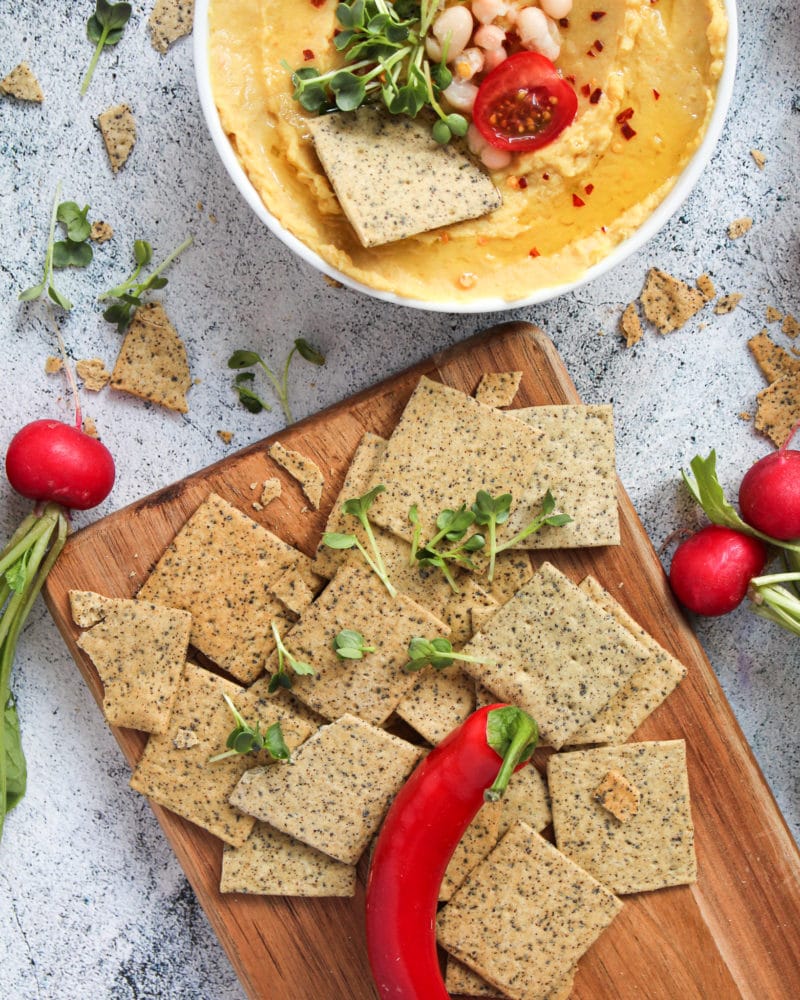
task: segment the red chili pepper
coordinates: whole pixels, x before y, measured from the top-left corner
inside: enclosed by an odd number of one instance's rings
[[[450,1000],[439,967],[436,945],[436,914],[439,891],[450,857],[484,801],[496,801],[502,796],[512,772],[528,762],[539,737],[536,721],[515,706],[496,704],[479,709],[430,752],[399,791],[384,821],[372,857],[366,896],[366,926],[369,958],[379,995],[394,1000]]]

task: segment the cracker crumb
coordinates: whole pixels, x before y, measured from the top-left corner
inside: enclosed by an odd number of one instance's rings
[[[124,103],[111,107],[97,117],[97,123],[103,138],[112,170],[115,175],[126,163],[133,149],[136,139],[136,125],[134,116],[129,106]]]
[[[639,342],[642,338],[644,333],[637,307],[636,302],[632,302],[627,305],[620,319],[620,328],[626,339],[626,347],[630,348]]]
[[[657,268],[650,268],[640,299],[646,318],[655,325],[660,333],[665,334],[681,328],[707,303],[703,294],[683,281]]]
[[[216,224],[218,220],[216,214],[212,213],[209,213],[209,217],[208,215],[209,220],[212,224]]]
[[[696,286],[706,300],[709,301],[717,296],[716,289],[712,279],[706,272],[697,278],[696,282]]]
[[[176,749],[189,749],[199,743],[199,739],[194,730],[186,728],[179,728],[176,733],[172,741],[173,745]]]
[[[296,451],[287,448],[280,442],[274,442],[268,450],[268,454],[276,463],[282,467],[299,483],[303,492],[315,510],[319,509],[325,482],[324,478],[318,466],[309,458]]]
[[[594,800],[621,823],[626,822],[638,813],[639,801],[639,790],[617,769],[611,768],[593,792],[592,796]]]
[[[93,242],[101,244],[110,240],[114,234],[113,229],[110,224],[104,221],[96,221],[91,224],[90,238]]]
[[[323,274],[323,279],[327,285],[333,288],[341,289],[345,286],[338,280],[326,274]]]
[[[55,374],[61,372],[63,369],[63,361],[60,357],[54,356],[48,356],[45,361],[44,370],[46,374]]]
[[[800,333],[800,323],[793,314],[786,314],[783,320],[782,327],[781,326],[782,332],[792,339],[797,338]]]
[[[281,482],[276,478],[269,478],[263,482],[262,490],[260,498],[260,501],[263,506],[267,506],[272,501],[280,497],[281,493]]]
[[[111,375],[107,370],[103,361],[97,358],[77,360],[76,367],[76,373],[83,383],[83,387],[89,391],[97,392],[103,389],[108,383]]]
[[[233,438],[233,432],[226,430],[221,429],[216,432],[218,437],[227,445],[230,444]]]
[[[0,93],[10,96],[18,100],[36,103],[42,103],[44,99],[43,91],[35,75],[27,62],[22,61],[0,82]]]
[[[731,293],[721,297],[716,304],[714,310],[715,314],[720,315],[724,315],[733,311],[739,304],[743,297],[743,293]]]
[[[772,306],[768,306],[766,310],[766,320],[768,323],[779,322],[783,319],[783,312]]]
[[[198,212],[202,212],[204,208],[203,202],[201,201],[197,201],[196,206],[196,208]]]
[[[96,424],[93,418],[87,416],[83,418],[83,432],[87,435],[95,439],[99,438],[99,435]]]
[[[746,422],[752,420],[752,414],[747,411],[741,411],[738,415],[740,419]]]
[[[760,150],[756,149],[751,149],[750,153],[754,161],[759,169],[763,171],[766,161],[766,157],[764,153]]]
[[[191,33],[193,26],[194,0],[156,0],[154,7],[148,22],[151,38],[151,43],[154,49],[163,55],[178,39]]]
[[[261,511],[264,509],[262,504],[258,501],[254,501],[251,505],[253,509],[257,511]]]
[[[258,487],[258,483],[256,482],[251,482],[249,485],[249,489],[252,491],[256,489]]]
[[[737,239],[744,235],[752,228],[753,220],[751,217],[742,217],[731,222],[728,227],[727,234],[730,239]]]

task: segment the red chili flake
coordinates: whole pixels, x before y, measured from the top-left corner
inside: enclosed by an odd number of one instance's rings
[[[592,49],[591,49],[586,52],[587,57],[592,58],[596,58],[596,54],[594,50]]]
[[[535,247],[533,247],[529,252],[529,256],[533,258],[537,258],[537,257],[541,256],[540,251]]]
[[[575,76],[572,74],[568,74],[565,79],[574,86],[576,82]]]
[[[601,231],[604,233],[608,232],[607,231],[606,226],[604,225],[602,226],[601,227]]]
[[[622,134],[625,139],[629,141],[631,139],[636,136],[636,132],[630,125],[627,121],[622,124],[621,129]]]
[[[576,194],[572,194],[572,200],[573,206],[577,208],[585,206],[585,201]]]
[[[581,88],[581,93],[586,97],[590,96],[591,90],[591,86],[588,84],[584,84]]]
[[[326,0],[311,0],[311,4],[316,8],[320,8],[325,5]]]
[[[603,43],[600,39],[596,39],[593,44],[593,47],[598,53],[603,51],[604,47]]]
[[[594,189],[594,184],[590,183],[585,186],[584,191],[587,196],[591,195]]]
[[[620,124],[628,121],[632,118],[634,114],[634,109],[631,107],[629,107],[618,113],[616,117],[616,121]]]
[[[303,49],[303,57],[305,61],[310,61],[314,59],[314,54],[313,50],[309,49]]]
[[[592,21],[600,21],[606,16],[606,12],[598,10],[591,12],[590,16]]]
[[[561,17],[558,22],[560,27],[565,29],[569,28],[569,19],[566,17]]]
[[[550,173],[546,172],[542,174],[542,179],[547,182],[550,178]]]
[[[523,190],[527,188],[528,184],[527,178],[524,176],[518,177],[518,188]]]
[[[595,90],[590,94],[589,101],[592,104],[596,104],[600,101],[603,92],[601,88],[595,88]]]
[[[655,89],[654,88],[652,92],[655,100],[659,100],[661,96],[659,91]]]

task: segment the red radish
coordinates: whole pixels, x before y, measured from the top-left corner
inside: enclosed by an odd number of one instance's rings
[[[739,493],[739,503],[744,520],[758,530],[776,539],[787,540],[800,538],[800,451],[788,449],[788,445],[800,425],[798,423],[778,451],[770,454],[754,464],[745,475],[741,483]]]
[[[709,525],[693,535],[677,548],[670,569],[670,583],[675,596],[689,610],[705,616],[718,616],[731,611],[739,605],[746,595],[750,579],[760,574],[766,564],[767,548],[760,540],[723,526]]]
[[[12,439],[6,454],[6,473],[9,481],[16,491],[28,498],[39,501],[52,501],[68,508],[84,510],[96,506],[108,496],[115,479],[114,461],[108,449],[100,442],[74,427],[56,420],[42,419],[25,425]]]

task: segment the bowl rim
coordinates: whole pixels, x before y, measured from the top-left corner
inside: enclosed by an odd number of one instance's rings
[[[544,303],[573,291],[607,273],[653,238],[683,205],[710,161],[723,131],[733,94],[738,56],[738,14],[736,0],[721,0],[728,22],[723,70],[717,83],[715,105],[703,139],[666,196],[640,226],[605,257],[571,281],[538,289],[529,295],[512,300],[493,297],[466,302],[448,301],[428,301],[373,288],[332,266],[285,227],[267,208],[241,163],[222,125],[213,95],[207,54],[209,41],[208,14],[210,0],[196,0],[193,33],[193,51],[196,81],[202,110],[213,144],[229,176],[248,205],[274,235],[312,267],[349,288],[386,303],[420,310],[458,314],[476,314],[507,311]]]

